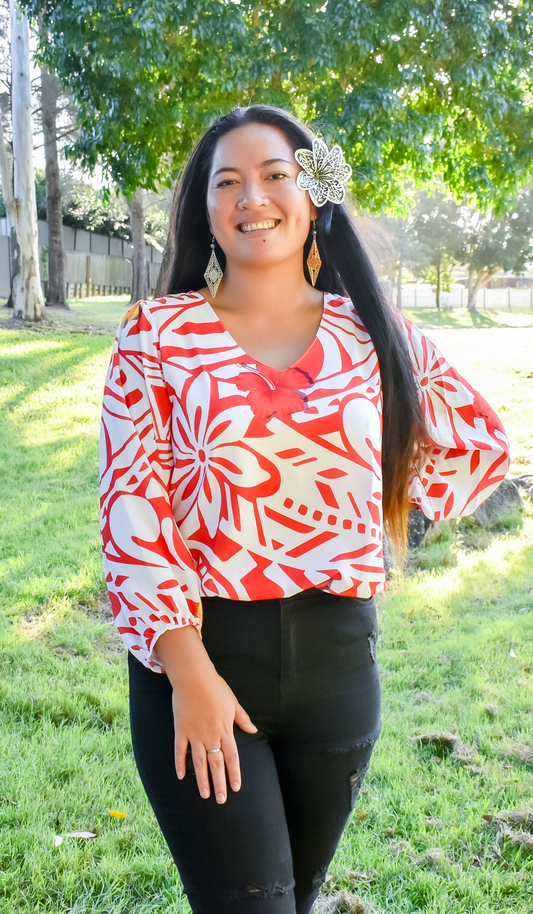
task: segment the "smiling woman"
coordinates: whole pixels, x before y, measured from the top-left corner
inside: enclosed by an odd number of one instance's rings
[[[194,914],[310,914],[369,764],[380,727],[380,686],[376,659],[377,625],[373,595],[384,588],[383,524],[400,546],[410,505],[437,519],[471,513],[504,477],[509,457],[505,432],[491,408],[450,365],[420,330],[400,317],[386,301],[342,197],[350,167],[289,114],[265,105],[226,114],[207,131],[190,160],[177,195],[174,257],[165,297],[133,307],[120,327],[106,384],[102,430],[102,529],[107,580],[118,630],[128,645],[133,746],[141,778],[182,877]]]

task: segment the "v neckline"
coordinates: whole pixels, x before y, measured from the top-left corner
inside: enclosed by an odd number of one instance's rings
[[[234,347],[238,349],[246,359],[253,363],[266,369],[270,372],[279,374],[298,367],[301,362],[307,357],[318,341],[323,325],[325,317],[327,298],[328,300],[331,294],[323,292],[323,305],[321,319],[315,335],[309,346],[305,351],[297,360],[287,367],[282,369],[272,367],[262,362],[245,351],[225,326],[210,302],[196,290],[195,294],[199,296],[201,302],[207,307],[218,323],[227,337],[232,343]]]

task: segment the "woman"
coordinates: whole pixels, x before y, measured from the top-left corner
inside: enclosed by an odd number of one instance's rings
[[[132,308],[119,331],[106,385],[102,437],[102,522],[107,581],[118,628],[129,648],[131,718],[134,752],[143,784],[178,867],[194,914],[310,914],[362,782],[380,729],[380,690],[376,659],[377,624],[373,595],[384,587],[382,541],[383,515],[392,541],[401,546],[409,503],[419,505],[427,516],[441,518],[471,513],[506,475],[508,445],[499,419],[417,328],[400,318],[385,300],[347,209],[341,202],[349,168],[288,113],[266,106],[253,106],[225,115],[206,132],[185,171],[177,203],[174,258],[166,297]]]

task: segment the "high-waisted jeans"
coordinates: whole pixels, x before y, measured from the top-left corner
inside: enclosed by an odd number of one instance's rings
[[[199,796],[190,756],[185,777],[179,782],[175,771],[172,688],[166,675],[152,672],[130,654],[130,701],[133,747],[141,780],[177,866],[194,914],[310,914],[361,786],[380,727],[380,685],[376,658],[377,624],[374,601],[335,596],[313,588],[289,598],[244,602],[215,598],[204,599],[203,642],[213,662],[259,730],[252,735],[235,728],[242,774],[241,792],[229,792],[224,806]]]

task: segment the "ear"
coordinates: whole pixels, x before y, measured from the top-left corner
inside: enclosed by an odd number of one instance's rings
[[[312,203],[311,210],[311,215],[310,213],[311,220],[315,221],[317,218],[317,210],[315,204]]]
[[[209,231],[213,234],[211,225],[209,213],[206,207],[206,218],[208,223]]]

